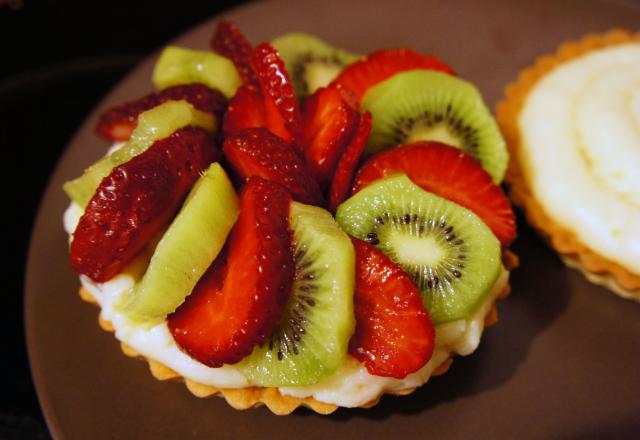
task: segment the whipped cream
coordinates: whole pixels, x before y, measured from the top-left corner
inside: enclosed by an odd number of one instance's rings
[[[435,347],[432,358],[424,367],[402,379],[396,379],[371,375],[363,365],[350,355],[334,374],[313,385],[307,386],[278,388],[281,394],[303,398],[312,397],[319,401],[346,407],[356,407],[364,405],[386,392],[393,393],[423,385],[441,363],[454,354],[467,355],[473,352],[479,344],[484,327],[484,319],[497,297],[505,288],[510,274],[503,268],[490,293],[472,317],[436,326]],[[210,368],[193,359],[181,350],[172,337],[165,322],[150,328],[133,324],[114,307],[121,295],[131,288],[143,273],[139,266],[144,267],[144,261],[134,261],[124,272],[105,283],[96,283],[84,276],[80,277],[81,283],[96,300],[101,308],[101,316],[112,323],[117,339],[127,344],[143,356],[158,361],[184,377],[203,384],[221,388],[239,388],[253,386],[251,382],[232,366],[226,365],[220,368]],[[64,214],[65,229],[71,237],[83,211],[77,204],[71,204]]]
[[[555,68],[536,83],[527,97],[519,117],[522,146],[520,156],[524,174],[533,194],[549,216],[562,227],[575,233],[579,241],[606,258],[613,261],[633,273],[640,274],[640,148],[640,43],[629,43],[596,50]]]

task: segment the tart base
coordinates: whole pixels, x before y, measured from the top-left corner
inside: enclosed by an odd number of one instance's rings
[[[540,56],[533,65],[521,71],[516,81],[505,87],[505,98],[496,105],[496,118],[504,136],[512,158],[505,179],[509,186],[509,195],[514,203],[523,208],[528,221],[550,244],[560,255],[566,265],[583,273],[590,282],[603,286],[624,298],[640,301],[640,274],[636,274],[619,264],[602,256],[581,242],[575,234],[554,220],[552,214],[547,212],[536,199],[531,188],[528,184],[520,154],[521,145],[520,141],[519,116],[527,96],[531,90],[540,79],[557,66],[565,62],[579,57],[593,50],[630,42],[640,42],[640,33],[633,34],[623,30],[616,29],[602,35],[588,34],[578,41],[563,43],[554,54]]]
[[[184,377],[163,364],[155,360],[142,355],[124,342],[120,342],[121,349],[125,355],[146,361],[153,377],[161,381],[182,381],[186,387],[194,396],[202,398],[217,395],[223,397],[232,408],[242,410],[264,405],[276,415],[288,415],[301,406],[306,407],[319,414],[325,415],[330,414],[338,409],[338,405],[321,402],[311,397],[301,398],[281,394],[277,388],[253,387],[235,389],[229,388],[219,388],[199,383]],[[506,298],[511,290],[508,281],[485,316],[484,321],[485,328],[493,325],[499,320],[496,305],[497,300]],[[503,263],[508,272],[519,265],[517,256],[510,251],[506,251],[503,256]],[[438,376],[446,373],[454,360],[450,357],[445,360],[432,372],[432,376]],[[79,295],[84,301],[97,305],[97,301],[86,288],[80,286]],[[98,322],[101,328],[109,332],[114,332],[114,328],[111,322],[105,319],[99,313]],[[384,393],[382,393],[375,398],[360,407],[362,408],[370,408],[378,404]],[[407,389],[386,393],[399,396],[411,394],[417,388],[407,388]]]

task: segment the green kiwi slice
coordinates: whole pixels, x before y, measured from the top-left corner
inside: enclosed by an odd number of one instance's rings
[[[438,72],[425,70],[415,70],[397,74],[371,88],[364,96],[362,108],[372,113],[372,130],[368,143],[368,151],[375,152],[399,144],[408,143],[420,140],[434,140],[461,148],[479,159],[482,165],[492,177],[494,183],[499,184],[503,179],[509,159],[505,142],[489,110],[485,104],[480,93],[471,83],[456,77]]]
[[[242,83],[241,79],[232,61],[214,52],[188,49],[175,46],[168,46],[162,52],[155,66],[152,79],[157,88],[162,89],[175,85],[197,83],[201,83],[219,91],[228,99],[233,96]]]
[[[239,214],[239,202],[227,174],[217,162],[212,164],[198,180],[190,192],[183,206],[157,245],[144,276],[123,298],[118,305],[125,315],[133,321],[151,325],[161,321],[178,307],[191,292],[200,278],[221,250],[229,233]]]
[[[338,225],[329,212],[321,208],[292,202],[290,217],[294,238],[296,271],[291,296],[282,319],[269,339],[261,346],[255,348],[252,354],[235,366],[254,383],[263,386],[309,385],[332,374],[343,362],[347,353],[349,340],[355,328],[353,305],[355,255],[351,241]]]
[[[360,56],[332,46],[326,42],[312,35],[304,33],[295,32],[283,35],[273,40],[272,44],[278,51],[285,64],[287,70],[291,77],[297,97],[301,98],[314,93],[318,88],[326,86],[341,72],[343,68],[357,60]]]
[[[501,270],[501,245],[487,226],[472,212],[454,203],[423,190],[412,182],[403,173],[374,182],[340,205],[336,214],[336,220],[347,233],[375,245],[397,263],[411,276],[421,292],[424,304],[435,324],[469,318],[484,300],[491,289]]]
[[[81,176],[64,184],[63,188],[69,198],[82,207],[86,206],[104,177],[110,174],[113,168],[126,162],[144,151],[156,141],[167,137],[177,130],[188,125],[201,127],[210,131],[216,130],[217,120],[212,114],[197,110],[189,102],[182,100],[172,100],[141,113],[138,117],[137,125],[132,134],[130,139],[126,144],[109,155],[101,159],[86,169]]]

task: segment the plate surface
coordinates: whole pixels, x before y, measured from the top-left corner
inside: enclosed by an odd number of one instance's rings
[[[143,63],[118,85],[85,121],[66,150],[50,182],[36,220],[28,262],[26,316],[30,360],[41,404],[54,437],[67,439],[140,438],[337,438],[484,437],[554,438],[615,435],[628,438],[640,433],[640,306],[590,284],[563,264],[530,229],[521,224],[515,248],[523,265],[512,274],[513,294],[499,305],[500,323],[486,332],[479,350],[468,358],[457,358],[448,374],[434,379],[409,397],[386,397],[372,410],[340,410],[328,417],[301,410],[288,417],[275,417],[266,408],[235,412],[220,398],[196,399],[180,383],[161,383],[152,378],[145,363],[125,358],[113,336],[101,330],[96,323],[97,310],[78,298],[78,280],[67,265],[67,238],[62,227],[62,214],[68,202],[61,189],[63,182],[78,175],[86,166],[102,155],[108,146],[91,133],[99,112],[108,106],[150,91],[153,57]],[[406,46],[441,57],[478,86],[491,106],[501,97],[503,87],[540,54],[552,52],[561,42],[617,26],[638,30],[640,10],[616,4],[587,1],[390,1],[316,1],[251,3],[224,16],[235,21],[253,42],[263,41],[293,30],[307,31],[354,52],[365,53],[377,48]],[[182,36],[175,44],[205,49],[216,21],[211,19]]]

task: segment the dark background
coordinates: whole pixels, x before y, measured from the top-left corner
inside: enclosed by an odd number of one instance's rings
[[[144,1],[28,0],[0,0],[0,150],[4,156],[2,165],[3,230],[9,244],[3,264],[9,283],[1,295],[0,303],[4,312],[0,321],[3,338],[0,361],[0,439],[16,439],[49,438],[32,384],[24,341],[23,298],[23,280],[30,233],[39,202],[52,170],[71,136],[97,102],[142,58],[193,26],[244,2],[227,0],[204,1],[182,0],[175,2]]]

